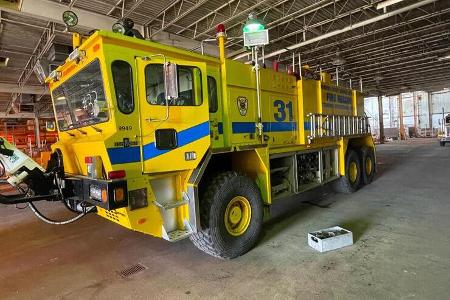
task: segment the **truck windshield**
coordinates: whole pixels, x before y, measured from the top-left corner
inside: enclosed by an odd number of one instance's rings
[[[55,107],[56,117],[60,131],[63,131],[104,122],[108,120],[108,110],[102,78],[99,60],[97,59],[92,62],[87,66],[67,80],[52,92],[52,96]]]

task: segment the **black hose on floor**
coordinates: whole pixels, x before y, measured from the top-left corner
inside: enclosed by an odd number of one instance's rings
[[[65,225],[76,221],[80,219],[86,215],[90,212],[96,208],[94,207],[90,207],[85,210],[85,212],[79,214],[73,218],[67,220],[61,221],[59,221],[53,220],[43,215],[36,207],[31,201],[28,205],[33,212],[39,219],[48,224],[55,225]]]

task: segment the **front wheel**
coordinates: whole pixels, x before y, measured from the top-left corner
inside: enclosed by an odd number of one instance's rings
[[[441,147],[445,147],[445,142],[440,141],[440,145]]]
[[[230,171],[221,173],[214,177],[209,181],[206,189],[200,201],[201,208],[200,209],[201,215],[202,231],[191,235],[190,239],[196,247],[210,255],[220,258],[227,259],[235,258],[249,251],[257,242],[262,228],[263,220],[263,205],[259,189],[249,177]]]

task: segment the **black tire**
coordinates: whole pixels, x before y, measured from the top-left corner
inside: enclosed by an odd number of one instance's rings
[[[205,191],[200,199],[200,217],[203,230],[190,236],[190,239],[197,248],[212,256],[224,259],[231,259],[242,255],[254,247],[258,240],[261,232],[263,221],[263,204],[259,189],[251,179],[246,176],[233,171],[220,173],[209,181]],[[245,197],[250,205],[250,220],[246,229],[241,235],[237,236],[232,235],[227,229],[225,223],[225,214],[231,200],[239,196]]]
[[[336,192],[349,194],[355,192],[359,188],[361,181],[361,172],[360,159],[358,155],[354,150],[348,149],[346,154],[345,169],[345,175],[340,178],[336,180],[333,187]],[[356,166],[356,176],[353,181],[350,178],[350,166],[354,163]]]
[[[373,148],[369,147],[362,147],[360,151],[361,163],[361,180],[362,184],[368,184],[372,182],[376,172],[375,157],[375,156]]]
[[[440,141],[440,145],[441,147],[445,147],[445,142]]]

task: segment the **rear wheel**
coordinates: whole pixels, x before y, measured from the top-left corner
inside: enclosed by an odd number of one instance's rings
[[[445,147],[445,142],[440,141],[440,146]]]
[[[364,184],[368,184],[372,182],[375,175],[376,168],[375,161],[375,155],[372,147],[362,147],[360,153],[361,157],[362,183]]]
[[[354,150],[348,149],[347,151],[345,165],[345,176],[343,176],[335,182],[334,187],[337,192],[344,193],[352,193],[356,191],[360,185],[361,179],[361,169],[359,156],[357,154]]]
[[[231,171],[222,173],[214,177],[209,183],[201,199],[201,221],[203,230],[190,236],[190,239],[196,247],[210,255],[220,258],[229,259],[237,257],[249,251],[256,243],[259,237],[261,231],[263,220],[263,205],[259,189],[257,187],[249,177]]]

